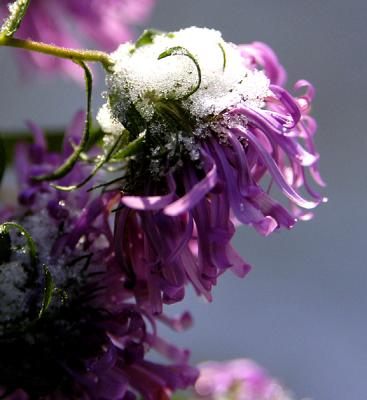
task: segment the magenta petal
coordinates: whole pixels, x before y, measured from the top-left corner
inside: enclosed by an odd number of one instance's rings
[[[299,121],[301,117],[301,114],[297,104],[291,95],[284,89],[278,86],[274,85],[270,85],[270,88],[272,91],[283,104],[289,112],[292,117],[294,122],[292,127],[291,125],[290,128],[293,128]]]
[[[185,195],[168,206],[164,208],[164,214],[168,216],[177,216],[181,214],[194,207],[210,190],[214,188],[217,183],[217,168],[213,160],[208,156],[211,164],[211,168],[204,179],[195,184],[189,192]]]
[[[159,210],[171,203],[173,201],[175,194],[172,192],[168,194],[161,196],[123,196],[121,199],[121,203],[130,208],[137,210]]]
[[[159,320],[168,326],[173,330],[179,332],[185,331],[193,325],[193,320],[192,315],[188,312],[187,311],[177,316],[171,317],[163,313],[157,317]]]
[[[252,267],[246,262],[242,259],[242,258],[231,245],[228,245],[226,250],[228,258],[232,265],[231,269],[233,273],[234,273],[241,278],[243,278],[250,272]]]
[[[295,89],[298,90],[304,88],[306,88],[306,94],[302,96],[303,98],[307,99],[308,102],[310,102],[314,99],[315,95],[315,89],[313,85],[309,82],[306,80],[298,80],[294,86]]]
[[[246,136],[251,144],[255,147],[263,161],[268,167],[271,174],[283,192],[289,199],[293,201],[298,205],[302,207],[307,209],[311,209],[317,206],[321,201],[309,201],[305,199],[301,196],[289,185],[281,172],[271,156],[266,152],[260,144],[255,136],[250,131],[243,128],[237,127],[239,128],[232,128],[231,130],[232,132]]]

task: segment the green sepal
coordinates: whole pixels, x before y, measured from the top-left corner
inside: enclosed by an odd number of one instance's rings
[[[152,29],[147,29],[149,30],[144,30],[142,34],[136,41],[134,47],[136,48],[132,49],[132,53],[136,49],[144,46],[152,44],[156,36],[164,34],[164,32],[158,30]]]
[[[122,161],[128,157],[132,157],[142,152],[144,148],[145,139],[145,135],[141,134],[140,136],[125,146],[120,149],[115,153],[111,159],[111,161]]]
[[[227,61],[226,52],[222,43],[219,42],[218,45],[219,46],[223,56],[223,60],[222,69],[224,73],[226,67]]]
[[[44,288],[43,297],[42,301],[41,308],[38,315],[38,319],[42,318],[51,303],[54,291],[56,287],[55,283],[49,270],[46,265],[43,266],[44,272]]]
[[[123,136],[125,135],[121,134],[114,142],[111,146],[107,152],[95,166],[93,170],[90,175],[81,182],[79,184],[67,186],[64,186],[53,184],[50,185],[55,188],[62,191],[73,191],[83,186],[94,177],[97,172],[109,161],[114,162],[120,162],[129,157],[131,157],[139,153],[143,149],[145,136],[142,134],[137,138],[119,150]],[[93,187],[90,189],[94,189],[97,187]],[[97,185],[99,187],[101,186]]]
[[[30,2],[30,0],[17,0],[8,5],[10,14],[3,24],[0,31],[0,37],[12,37],[19,27],[24,17]]]
[[[8,234],[10,228],[16,229],[21,232],[21,234],[25,236],[28,249],[32,268],[36,268],[38,258],[36,246],[34,241],[31,235],[19,224],[15,222],[9,221],[1,224],[0,225],[0,234]]]
[[[118,137],[112,145],[110,149],[108,151],[95,166],[91,174],[78,184],[68,186],[64,186],[55,184],[50,184],[50,187],[51,186],[58,190],[67,192],[69,191],[73,191],[83,186],[93,178],[98,171],[102,168],[104,164],[108,162],[112,156],[118,146],[121,137]]]
[[[178,100],[170,100],[162,99],[155,102],[155,110],[157,115],[170,125],[170,128],[174,131],[182,129],[187,132],[192,132],[195,122],[192,117],[186,109],[182,106]]]
[[[162,31],[154,29],[146,29],[148,30],[144,30],[140,37],[137,39],[130,51],[130,54],[133,54],[136,50],[137,49],[144,46],[153,44],[154,40],[155,37],[158,36],[163,35],[169,38],[174,38],[175,35],[172,33],[166,33]]]
[[[135,137],[137,136],[146,129],[146,122],[137,109],[133,103],[131,103],[128,108],[126,112],[121,116],[121,122],[124,127]]]
[[[170,48],[163,52],[158,56],[158,60],[164,59],[164,58],[172,56],[185,56],[191,59],[195,65],[195,66],[197,70],[198,77],[198,81],[196,85],[187,93],[183,96],[179,98],[173,98],[173,100],[183,100],[188,98],[193,94],[200,88],[201,82],[201,70],[200,66],[198,62],[191,52],[190,52],[185,48],[181,46],[176,46],[171,48]]]

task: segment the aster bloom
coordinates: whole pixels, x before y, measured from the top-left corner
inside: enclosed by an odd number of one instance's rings
[[[147,18],[154,4],[154,0],[82,0],[78,1],[70,0],[32,0],[26,15],[17,33],[17,37],[33,40],[65,47],[78,48],[82,46],[81,40],[94,41],[102,50],[111,51],[120,43],[129,40],[133,35],[132,26],[142,22]],[[40,68],[45,72],[53,72],[58,70],[74,76],[77,72],[73,64],[54,58],[46,57],[42,55],[20,52],[22,70],[25,74],[29,73],[29,66]],[[0,18],[7,17],[9,0],[0,0]]]
[[[253,361],[246,359],[238,359],[226,362],[207,362],[199,365],[200,373],[199,377],[195,385],[193,399],[220,400],[228,399],[235,400],[291,400],[294,398],[276,380],[272,378],[259,366]]]
[[[180,301],[184,296],[186,283],[191,283],[197,292],[210,300],[212,287],[227,268],[244,277],[251,267],[233,249],[230,243],[237,223],[249,225],[265,236],[281,228],[292,228],[299,217],[307,219],[311,210],[324,199],[308,183],[309,174],[318,185],[323,185],[317,166],[318,158],[313,141],[316,125],[309,113],[314,92],[312,85],[303,80],[296,83],[295,89],[305,92],[295,98],[284,89],[285,73],[272,50],[262,42],[238,46],[224,41],[220,33],[214,30],[193,27],[172,33],[148,31],[134,44],[122,44],[111,56],[114,65],[107,77],[107,103],[101,108],[97,117],[104,132],[105,163],[119,163],[123,173],[113,179],[112,187],[122,192],[115,220],[115,250],[118,261],[129,279],[127,285],[135,294],[138,304],[156,314],[162,312],[162,304]],[[276,186],[290,204],[276,200],[272,193]]]
[[[137,394],[151,400],[169,398],[171,392],[193,384],[197,376],[196,370],[187,364],[189,352],[172,346],[157,335],[155,318],[131,302],[131,293],[123,289],[124,276],[116,264],[113,248],[113,238],[109,220],[115,192],[109,192],[92,199],[82,190],[60,197],[60,192],[42,183],[34,182],[31,178],[36,171],[44,172],[61,162],[70,150],[69,138],[80,139],[77,128],[83,114],[79,113],[75,118],[65,142],[64,154],[47,153],[42,133],[33,123],[30,127],[35,136],[35,143],[29,147],[23,145],[18,148],[18,167],[24,178],[19,197],[21,206],[12,211],[11,221],[0,224],[0,372],[0,395],[8,399],[101,399],[112,400],[131,399]],[[180,318],[170,318],[162,314],[161,321],[177,330],[183,329],[191,322],[187,313]],[[171,360],[171,364],[165,365],[152,362],[145,358],[149,347]],[[74,170],[73,178],[83,178],[85,172]]]

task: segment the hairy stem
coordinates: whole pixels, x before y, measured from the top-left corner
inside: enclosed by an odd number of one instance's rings
[[[75,63],[81,66],[84,70],[86,87],[87,107],[85,126],[83,134],[80,143],[75,147],[73,152],[64,163],[53,172],[53,173],[45,175],[33,177],[34,181],[54,180],[62,178],[72,169],[78,160],[81,154],[85,149],[88,143],[90,134],[91,116],[92,85],[93,81],[91,72],[87,65],[82,61],[75,61]]]
[[[0,46],[5,46],[18,48],[54,56],[59,58],[68,59],[77,62],[100,62],[104,68],[109,71],[113,63],[108,54],[104,52],[92,50],[78,50],[66,48],[29,40],[18,39],[4,36],[6,37],[0,37]]]

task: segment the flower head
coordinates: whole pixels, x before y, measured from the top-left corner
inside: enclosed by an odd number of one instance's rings
[[[18,147],[18,168],[24,173],[20,197],[20,207],[12,211],[11,222],[3,222],[0,226],[0,394],[10,400],[35,398],[54,399],[117,400],[134,398],[135,394],[141,394],[144,398],[154,400],[169,398],[171,392],[193,384],[197,376],[196,370],[187,364],[189,353],[166,342],[156,334],[156,321],[151,314],[132,303],[132,294],[123,286],[125,277],[116,262],[113,247],[113,237],[110,225],[111,209],[115,192],[109,192],[92,199],[83,189],[61,198],[59,191],[41,183],[34,183],[31,178],[33,173],[47,171],[69,154],[66,145],[64,154],[60,156],[46,151],[42,133],[36,126],[30,125],[36,137],[34,145]],[[172,361],[166,365],[148,361],[146,354],[151,347]],[[178,330],[188,325],[188,314],[181,319],[173,319],[163,315],[160,320]],[[77,141],[78,114],[70,132]],[[75,178],[84,178],[83,170],[73,172]]]
[[[231,399],[232,400],[292,400],[293,397],[274,379],[269,376],[262,368],[252,361],[247,359],[240,359],[227,362],[207,362],[199,365],[200,375],[195,385],[195,393],[193,397],[196,399],[217,400]]]
[[[249,265],[240,258],[230,244],[237,223],[249,225],[265,236],[281,228],[291,228],[299,217],[309,217],[309,211],[324,199],[309,185],[307,175],[311,175],[318,184],[323,185],[317,166],[318,158],[313,142],[316,125],[309,113],[314,90],[307,81],[298,81],[295,89],[305,89],[307,93],[295,98],[281,86],[285,80],[285,71],[270,48],[260,43],[238,46],[224,41],[220,33],[213,30],[193,27],[168,34],[149,30],[134,44],[121,45],[111,56],[116,63],[108,77],[107,103],[99,111],[98,119],[105,133],[104,141],[106,152],[114,162],[120,161],[125,172],[114,184],[122,194],[115,222],[115,248],[118,259],[130,280],[130,286],[141,304],[156,313],[161,312],[162,303],[176,302],[183,298],[186,283],[190,282],[198,293],[210,299],[210,291],[221,273],[229,268],[242,277],[249,271]],[[272,196],[275,186],[289,200],[290,208]],[[299,193],[303,186],[308,198]]]
[[[82,44],[80,40],[94,41],[102,50],[111,51],[120,43],[129,40],[133,35],[131,26],[142,22],[149,14],[154,4],[154,0],[126,0],[122,1],[112,0],[32,0],[27,13],[17,34],[21,38],[38,41],[65,47],[80,48]],[[52,72],[60,70],[74,76],[77,72],[72,63],[37,54],[23,53],[20,55],[28,67],[31,65],[41,69],[45,72]],[[10,0],[0,0],[0,17],[4,18],[8,14],[7,6]],[[21,65],[24,73],[29,73],[22,63]],[[76,31],[71,27],[76,25]]]

